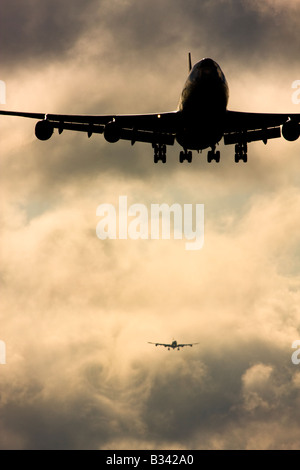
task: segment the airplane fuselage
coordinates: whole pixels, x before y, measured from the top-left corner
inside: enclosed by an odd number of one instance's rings
[[[195,150],[201,150],[210,147],[214,147],[222,138],[224,131],[224,121],[229,95],[228,85],[224,75],[221,69],[217,63],[211,59],[206,58],[194,65],[185,83],[180,99],[178,110],[182,113],[183,125],[183,129],[177,133],[176,138],[178,142],[183,148]]]

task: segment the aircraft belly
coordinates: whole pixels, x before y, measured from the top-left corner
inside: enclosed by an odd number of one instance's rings
[[[208,117],[207,119],[194,119],[192,125],[188,125],[178,132],[176,136],[176,140],[183,148],[191,150],[202,150],[215,145],[220,141],[223,136],[223,126],[219,118]]]
[[[183,91],[179,108],[182,113],[183,119],[183,124],[182,129],[176,134],[176,140],[183,148],[193,150],[201,150],[216,145],[222,138],[224,131],[224,121],[228,96],[228,91],[225,85],[219,82],[209,83],[202,83],[202,86],[198,86],[188,81]]]

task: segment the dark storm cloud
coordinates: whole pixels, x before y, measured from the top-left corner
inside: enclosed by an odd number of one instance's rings
[[[187,10],[183,9],[188,18],[186,22],[191,22],[192,26],[191,36],[193,40],[193,45],[199,48],[200,40],[203,39],[205,48],[216,52],[219,59],[238,60],[242,69],[251,61],[271,61],[281,56],[286,59],[292,55],[293,59],[300,44],[299,40],[290,15],[282,15],[279,22],[271,15],[263,15],[248,2],[244,0],[232,1],[217,1],[192,2]],[[283,49],[282,40],[283,36],[290,46],[288,50]]]
[[[245,0],[226,1],[218,0],[198,1],[194,0],[190,1],[178,0],[170,2],[154,0],[149,8],[137,0],[133,0],[123,8],[114,8],[99,17],[99,31],[107,29],[113,33],[116,48],[108,52],[113,55],[122,51],[128,61],[133,57],[140,56],[140,60],[150,60],[152,50],[157,56],[161,53],[174,56],[184,48],[191,48],[197,55],[197,59],[207,55],[216,54],[216,59],[239,60],[242,67],[250,61],[255,63],[266,62],[278,59],[282,61],[294,60],[299,49],[300,41],[297,31],[297,21],[300,17],[300,8],[291,11],[287,8],[283,9],[278,15],[266,15]]]
[[[48,1],[30,0],[25,2],[21,0],[2,0],[1,5],[0,30],[1,58],[1,63],[11,66],[22,65],[24,61],[31,62],[35,60],[44,61],[49,61],[58,56],[61,56],[71,49],[82,33],[83,29],[88,28],[88,18],[99,3],[95,0],[87,0],[84,4],[79,0],[72,0],[72,2],[62,2],[58,0]]]
[[[31,397],[25,395],[21,403],[12,401],[3,409],[2,422],[8,432],[16,436],[21,435],[24,443],[21,448],[41,450],[46,449],[50,450],[65,449],[96,449],[100,446],[104,446],[112,436],[113,431],[109,426],[109,422],[115,418],[115,414],[112,407],[108,407],[106,403],[100,404],[96,397],[88,397],[69,398],[67,402],[53,401],[53,398],[49,399],[44,399],[40,396],[31,393]],[[3,442],[2,449],[13,448]],[[123,428],[119,432],[127,432]]]
[[[99,46],[106,42],[106,34],[109,33],[112,41],[104,53],[105,59],[113,62],[117,57],[129,61],[149,61],[154,51],[157,56],[161,54],[174,56],[183,48],[191,48],[198,57],[216,54],[218,58],[237,59],[246,63],[250,61],[280,59],[284,61],[295,59],[300,43],[297,31],[297,16],[300,17],[300,9],[294,9],[290,15],[288,9],[282,11],[278,19],[278,15],[265,15],[245,0],[230,1],[214,0],[200,2],[195,0],[188,1],[180,0],[163,2],[155,0],[147,4],[134,0],[128,2],[89,0],[83,4],[80,0],[69,2],[31,0],[25,3],[21,0],[3,0],[1,7],[1,23],[0,36],[2,64],[16,65],[20,62],[37,60],[41,62],[61,58],[70,51],[82,36],[94,38],[98,37]]]
[[[295,366],[289,364],[289,349],[283,350],[265,341],[238,341],[233,347],[224,346],[221,351],[213,350],[203,356],[197,352],[190,354],[161,351],[162,355],[166,354],[163,367],[154,368],[137,359],[133,368],[128,374],[126,380],[121,380],[117,373],[110,373],[109,382],[102,371],[101,365],[97,360],[85,361],[77,371],[77,375],[72,374],[72,388],[59,386],[59,382],[64,380],[57,363],[58,374],[52,394],[47,394],[47,374],[53,386],[53,366],[35,383],[33,371],[27,371],[32,384],[7,399],[1,410],[2,422],[8,435],[22,438],[21,449],[80,449],[141,448],[147,441],[147,448],[172,448],[175,442],[180,449],[232,449],[260,448],[263,443],[264,426],[268,426],[268,449],[296,448],[300,432],[295,432],[299,418],[297,403],[299,395],[299,385],[293,387],[293,378],[297,376]],[[253,439],[251,424],[258,424],[261,429]],[[275,424],[283,421],[281,429],[286,433],[276,435]],[[2,448],[9,448],[8,442]]]
[[[251,418],[261,419],[261,411],[267,420],[279,419],[288,403],[290,408],[297,397],[292,389],[277,396],[278,388],[282,387],[282,383],[291,383],[293,368],[288,366],[289,350],[283,351],[264,341],[252,341],[250,342],[237,342],[233,349],[225,346],[218,351],[213,346],[209,355],[206,351],[206,356],[201,358],[201,367],[199,367],[199,359],[189,357],[189,362],[185,363],[184,367],[175,368],[169,371],[165,369],[157,373],[153,380],[150,396],[146,402],[144,419],[151,430],[152,437],[157,443],[164,439],[168,443],[176,441],[181,442],[185,447],[190,448],[192,442],[196,443],[198,435],[202,436],[195,448],[210,448],[213,444],[213,436],[223,432],[225,437],[231,427],[237,427],[250,417],[244,404],[243,375],[255,365],[259,364],[263,359],[263,363],[274,369],[274,382],[269,381],[268,390],[254,389],[260,397],[265,396],[265,410],[261,406],[261,402],[257,401],[254,407],[254,414]],[[244,431],[241,448],[246,448],[248,436]],[[292,423],[296,424],[298,418],[289,413],[288,420]],[[227,439],[226,448],[230,448],[230,434]]]

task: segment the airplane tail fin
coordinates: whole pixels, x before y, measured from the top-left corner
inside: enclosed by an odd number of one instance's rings
[[[188,55],[188,59],[189,69],[189,73],[191,71],[192,67],[191,52],[189,52]]]

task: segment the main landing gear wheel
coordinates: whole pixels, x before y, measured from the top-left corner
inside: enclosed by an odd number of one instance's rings
[[[154,152],[154,163],[158,163],[158,161],[162,161],[162,163],[166,163],[166,145],[164,144],[153,144]]]
[[[214,147],[213,149],[208,151],[207,158],[208,163],[211,163],[214,159],[218,164],[220,161],[220,151],[215,151]]]
[[[247,161],[247,143],[242,143],[240,144],[236,144],[235,147],[235,162],[238,163],[241,159],[245,164]]]
[[[185,150],[180,152],[179,159],[180,163],[182,163],[186,160],[189,163],[193,162],[192,161],[192,152],[185,149]]]

